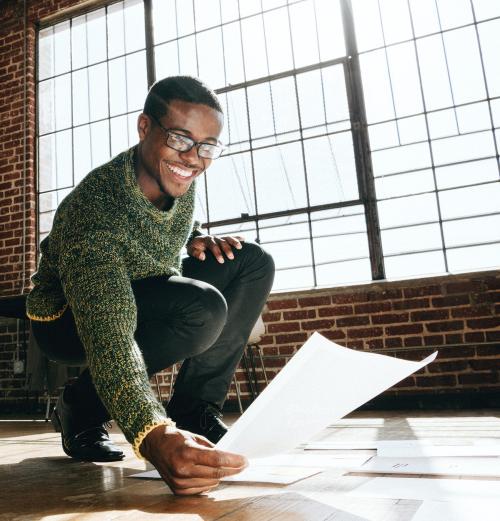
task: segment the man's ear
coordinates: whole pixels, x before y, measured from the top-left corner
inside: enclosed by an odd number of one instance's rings
[[[140,141],[143,141],[147,135],[151,132],[152,123],[151,119],[147,114],[141,113],[138,117],[137,124],[137,128]]]

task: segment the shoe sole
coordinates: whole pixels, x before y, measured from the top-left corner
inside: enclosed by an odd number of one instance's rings
[[[64,432],[62,428],[62,424],[59,417],[55,407],[50,417],[50,420],[56,431],[61,433],[61,443],[63,450],[67,456],[78,461],[89,462],[105,462],[120,461],[125,458],[125,454],[123,453],[119,456],[115,456],[108,458],[95,458],[89,459],[76,457],[75,455],[71,454],[65,445],[64,440]]]

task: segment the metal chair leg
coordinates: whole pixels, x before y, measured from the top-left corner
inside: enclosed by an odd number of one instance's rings
[[[236,374],[234,374],[233,377],[233,381],[235,386],[240,413],[243,414],[243,408],[241,398],[241,393],[238,380],[237,381]]]
[[[176,364],[173,364],[171,368],[170,381],[169,392],[168,396],[168,400],[169,402],[173,393],[173,387],[174,379],[176,372]]]
[[[269,384],[265,368],[264,359],[263,360],[262,350],[258,344],[255,344],[259,358],[264,377],[265,382],[266,386]]]
[[[51,397],[49,391],[47,394],[47,400],[45,416],[45,420],[47,423],[50,419],[50,413]]]
[[[162,402],[162,396],[159,382],[158,375],[156,374],[154,375],[155,379],[156,385],[157,390],[158,398],[161,404]]]

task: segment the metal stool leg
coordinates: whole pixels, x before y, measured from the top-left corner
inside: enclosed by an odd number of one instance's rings
[[[243,414],[243,408],[241,398],[241,394],[239,384],[238,380],[237,382],[236,374],[233,375],[233,380],[236,390],[237,398],[239,406],[240,413]]]
[[[48,422],[50,418],[50,411],[51,397],[49,392],[47,392],[47,400],[45,417],[45,421]]]
[[[255,344],[259,358],[264,377],[264,379],[267,387],[268,383],[269,384],[265,368],[264,359],[263,360],[262,350],[258,344]]]

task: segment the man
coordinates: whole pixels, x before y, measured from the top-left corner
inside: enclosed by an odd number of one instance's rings
[[[223,123],[222,109],[214,93],[198,80],[188,77],[170,77],[155,83],[148,94],[143,112],[138,119],[139,144],[91,172],[62,202],[56,213],[51,234],[41,242],[41,259],[26,306],[37,342],[50,359],[72,364],[88,363],[88,368],[62,392],[51,418],[57,430],[61,431],[63,449],[69,456],[86,461],[111,461],[123,459],[123,452],[110,441],[104,423],[114,418],[139,457],[148,458],[176,494],[195,494],[214,488],[221,477],[241,471],[247,463],[242,456],[218,451],[212,447],[228,430],[221,419],[221,410],[235,370],[251,330],[267,298],[274,275],[273,259],[256,244],[245,243],[240,237],[219,238],[201,233],[193,224],[195,181],[223,151],[219,139]],[[184,359],[167,412],[153,395],[148,380],[151,375]],[[180,253],[185,244],[189,255],[181,264]]]

